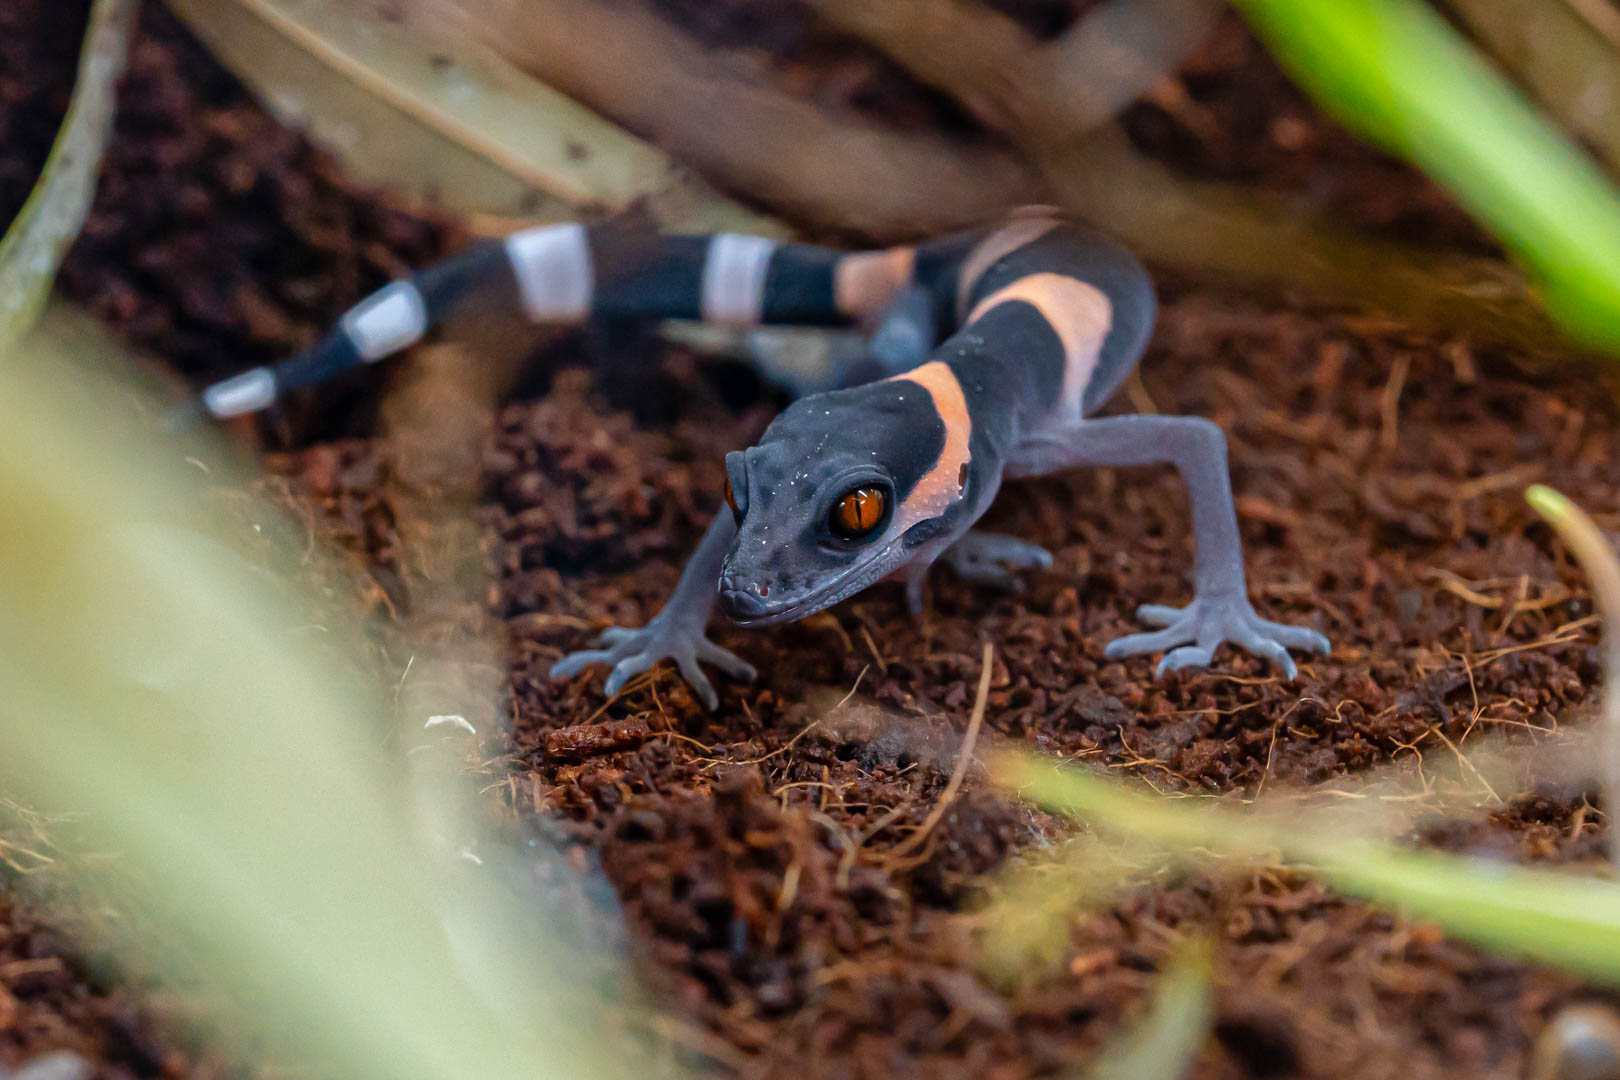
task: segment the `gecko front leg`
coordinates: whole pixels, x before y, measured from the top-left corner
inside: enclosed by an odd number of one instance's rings
[[[1035,475],[1078,466],[1125,466],[1174,463],[1189,487],[1195,543],[1195,598],[1184,608],[1149,604],[1138,608],[1138,619],[1164,628],[1120,638],[1109,644],[1104,653],[1111,658],[1168,649],[1156,672],[1208,665],[1220,644],[1230,642],[1277,664],[1291,680],[1298,673],[1288,648],[1329,652],[1331,643],[1317,631],[1262,620],[1248,599],[1241,545],[1227,464],[1225,436],[1216,424],[1198,417],[1132,415],[1084,420],[1020,444],[1007,475]]]
[[[576,651],[563,658],[548,672],[553,679],[568,678],[598,662],[612,667],[604,688],[608,697],[614,696],[631,677],[646,671],[665,658],[673,661],[686,681],[710,711],[718,705],[717,695],[699,663],[708,662],[733,678],[747,682],[757,677],[752,665],[707,639],[705,629],[717,597],[717,587],[724,558],[738,531],[732,516],[722,510],[708,528],[698,548],[685,567],[675,591],[662,611],[643,628],[612,627],[603,633],[600,641],[607,648]]]

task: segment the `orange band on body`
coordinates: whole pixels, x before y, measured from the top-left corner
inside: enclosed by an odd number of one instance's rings
[[[969,297],[973,288],[987,271],[1003,257],[1036,240],[1061,224],[1059,218],[1042,213],[1046,208],[1030,208],[1026,216],[1021,213],[1009,224],[986,237],[972,249],[964,260],[959,271],[956,301],[957,314],[959,318],[966,312]]]
[[[915,265],[915,249],[911,247],[899,247],[883,251],[854,253],[841,257],[834,266],[834,299],[836,308],[841,314],[854,318],[870,315],[887,308],[913,280]]]
[[[945,428],[945,442],[937,462],[918,482],[895,512],[896,522],[901,532],[922,521],[938,516],[962,495],[971,456],[970,446],[972,423],[961,385],[952,369],[943,361],[932,361],[903,374],[892,377],[890,381],[907,381],[915,383],[928,393]]]
[[[1032,305],[1051,327],[1059,339],[1064,353],[1064,372],[1060,401],[1066,405],[1077,406],[1098,361],[1100,350],[1112,326],[1112,306],[1106,295],[1095,287],[1070,276],[1052,273],[1035,273],[1016,280],[982,300],[976,305],[966,321],[969,325],[1001,303],[1021,301]]]

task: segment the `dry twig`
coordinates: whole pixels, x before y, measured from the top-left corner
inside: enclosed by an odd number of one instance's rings
[[[678,30],[638,10],[586,0],[477,0],[404,0],[404,17],[444,34],[481,41],[564,92],[587,103],[732,190],[746,192],[802,222],[886,238],[932,234],[984,220],[1003,209],[1035,198],[1037,186],[1027,166],[1003,151],[961,146],[935,136],[899,133],[832,115],[815,105],[720,70],[719,61]]]

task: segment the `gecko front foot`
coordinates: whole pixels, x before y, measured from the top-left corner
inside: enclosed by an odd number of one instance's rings
[[[563,658],[550,669],[549,676],[554,679],[568,678],[594,664],[601,663],[612,667],[604,687],[607,697],[615,696],[629,679],[650,669],[663,659],[673,660],[684,679],[708,709],[713,710],[719,704],[716,692],[698,664],[705,661],[738,681],[752,681],[757,673],[752,666],[731,652],[711,642],[698,627],[659,615],[641,629],[611,627],[602,633],[600,643],[607,648],[576,651]]]
[[[1168,648],[1156,669],[1157,675],[1187,667],[1208,666],[1220,644],[1230,642],[1279,666],[1290,681],[1297,676],[1297,668],[1287,649],[1312,650],[1326,654],[1332,647],[1327,638],[1313,630],[1271,622],[1260,618],[1245,596],[1229,595],[1198,597],[1190,605],[1181,608],[1163,605],[1143,605],[1136,610],[1138,619],[1164,629],[1125,636],[1108,643],[1104,654],[1111,659]]]

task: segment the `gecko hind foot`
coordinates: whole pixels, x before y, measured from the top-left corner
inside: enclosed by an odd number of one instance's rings
[[[671,660],[707,709],[712,711],[718,704],[717,694],[700,667],[700,662],[709,663],[732,678],[747,683],[758,676],[754,667],[734,654],[709,640],[700,629],[656,617],[643,628],[610,627],[602,633],[599,643],[607,648],[574,651],[553,665],[548,675],[555,680],[568,678],[599,662],[612,668],[603,689],[609,698],[616,695],[628,680],[650,669],[663,659]]]
[[[960,577],[966,580],[984,583],[1015,591],[1021,590],[1022,582],[1012,574],[1011,570],[1048,569],[1053,565],[1053,556],[1044,548],[1008,535],[974,530],[965,534],[944,553],[943,560]]]
[[[1106,646],[1105,655],[1111,659],[1160,650],[1168,650],[1157,666],[1155,675],[1183,668],[1209,666],[1216,650],[1222,643],[1231,643],[1278,666],[1289,680],[1297,678],[1297,669],[1289,648],[1328,653],[1332,645],[1326,637],[1314,630],[1267,621],[1257,614],[1245,596],[1197,598],[1186,608],[1151,604],[1138,607],[1137,619],[1164,629],[1117,638]]]

